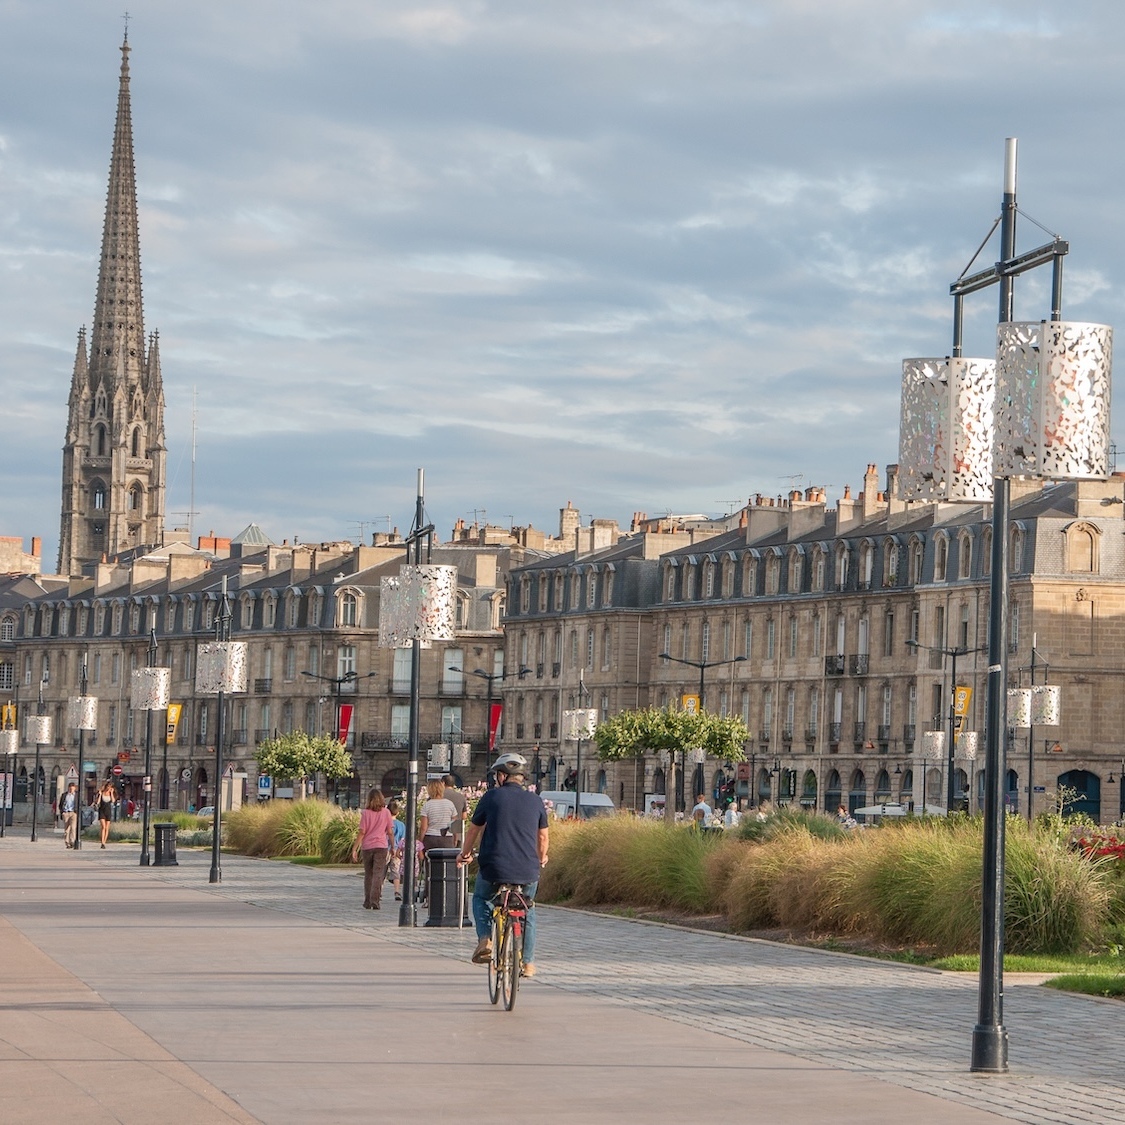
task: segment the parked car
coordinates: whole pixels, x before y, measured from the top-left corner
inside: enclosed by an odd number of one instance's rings
[[[214,818],[215,810],[213,806],[205,806],[197,811],[196,815],[200,817],[207,817]]]
[[[606,794],[582,791],[578,815],[580,819],[589,819],[593,817],[611,815],[616,811],[612,800]],[[575,802],[575,791],[546,791],[540,793],[541,799],[552,802],[554,814],[563,819],[574,816]]]

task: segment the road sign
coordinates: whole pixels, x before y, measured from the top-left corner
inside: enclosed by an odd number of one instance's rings
[[[76,767],[72,765],[66,772],[66,779],[68,783],[74,781],[78,781],[78,771]]]
[[[115,776],[121,776],[123,772],[122,766],[120,764],[116,764],[112,767],[112,771]]]
[[[258,780],[258,791],[268,793],[272,788],[272,777],[268,775],[259,775]]]
[[[185,767],[181,771],[180,777],[183,782],[190,782],[192,774],[190,768]]]

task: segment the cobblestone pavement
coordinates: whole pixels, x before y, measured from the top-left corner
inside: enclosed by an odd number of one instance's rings
[[[1006,980],[1005,1021],[1011,1040],[1009,1076],[977,1077],[968,1072],[971,1032],[976,1020],[976,977],[558,908],[542,907],[536,961],[541,971],[534,985],[597,996],[667,1019],[760,1046],[1029,1123],[1105,1123],[1125,1121],[1125,1089],[1120,1080],[1121,1044],[1125,1036],[1125,1004],[1064,994],[1010,977]],[[475,943],[471,929],[424,928],[425,910],[419,911],[418,928],[398,927],[399,912],[387,886],[381,912],[362,911],[360,874],[224,855],[222,884],[208,885],[210,854],[181,850],[179,867],[140,869],[144,875],[464,961]],[[136,848],[114,848],[100,862],[136,866]]]

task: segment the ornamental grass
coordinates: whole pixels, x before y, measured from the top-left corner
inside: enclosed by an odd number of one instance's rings
[[[279,834],[282,823],[290,806],[289,802],[269,801],[260,804],[244,805],[239,809],[225,814],[222,819],[224,842],[231,850],[245,855],[266,857],[279,854],[281,845]]]
[[[320,832],[318,847],[320,856],[326,864],[347,864],[352,862],[352,852],[358,833],[360,817],[359,811],[341,811],[339,815],[330,818]]]
[[[580,905],[606,904],[674,909],[694,913],[723,913],[734,931],[786,928],[826,935],[851,935],[894,945],[926,945],[941,953],[971,953],[979,947],[982,826],[980,819],[910,821],[835,835],[792,816],[756,841],[622,817],[552,826],[552,858],[541,883],[540,897]],[[1007,949],[1013,953],[1074,953],[1102,942],[1115,922],[1119,884],[1109,863],[1090,860],[1061,836],[1010,817],[1007,823],[1005,919]]]

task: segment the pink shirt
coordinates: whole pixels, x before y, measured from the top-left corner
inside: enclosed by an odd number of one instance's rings
[[[377,811],[365,809],[361,812],[359,832],[359,847],[364,850],[393,847],[393,817],[386,807]]]

